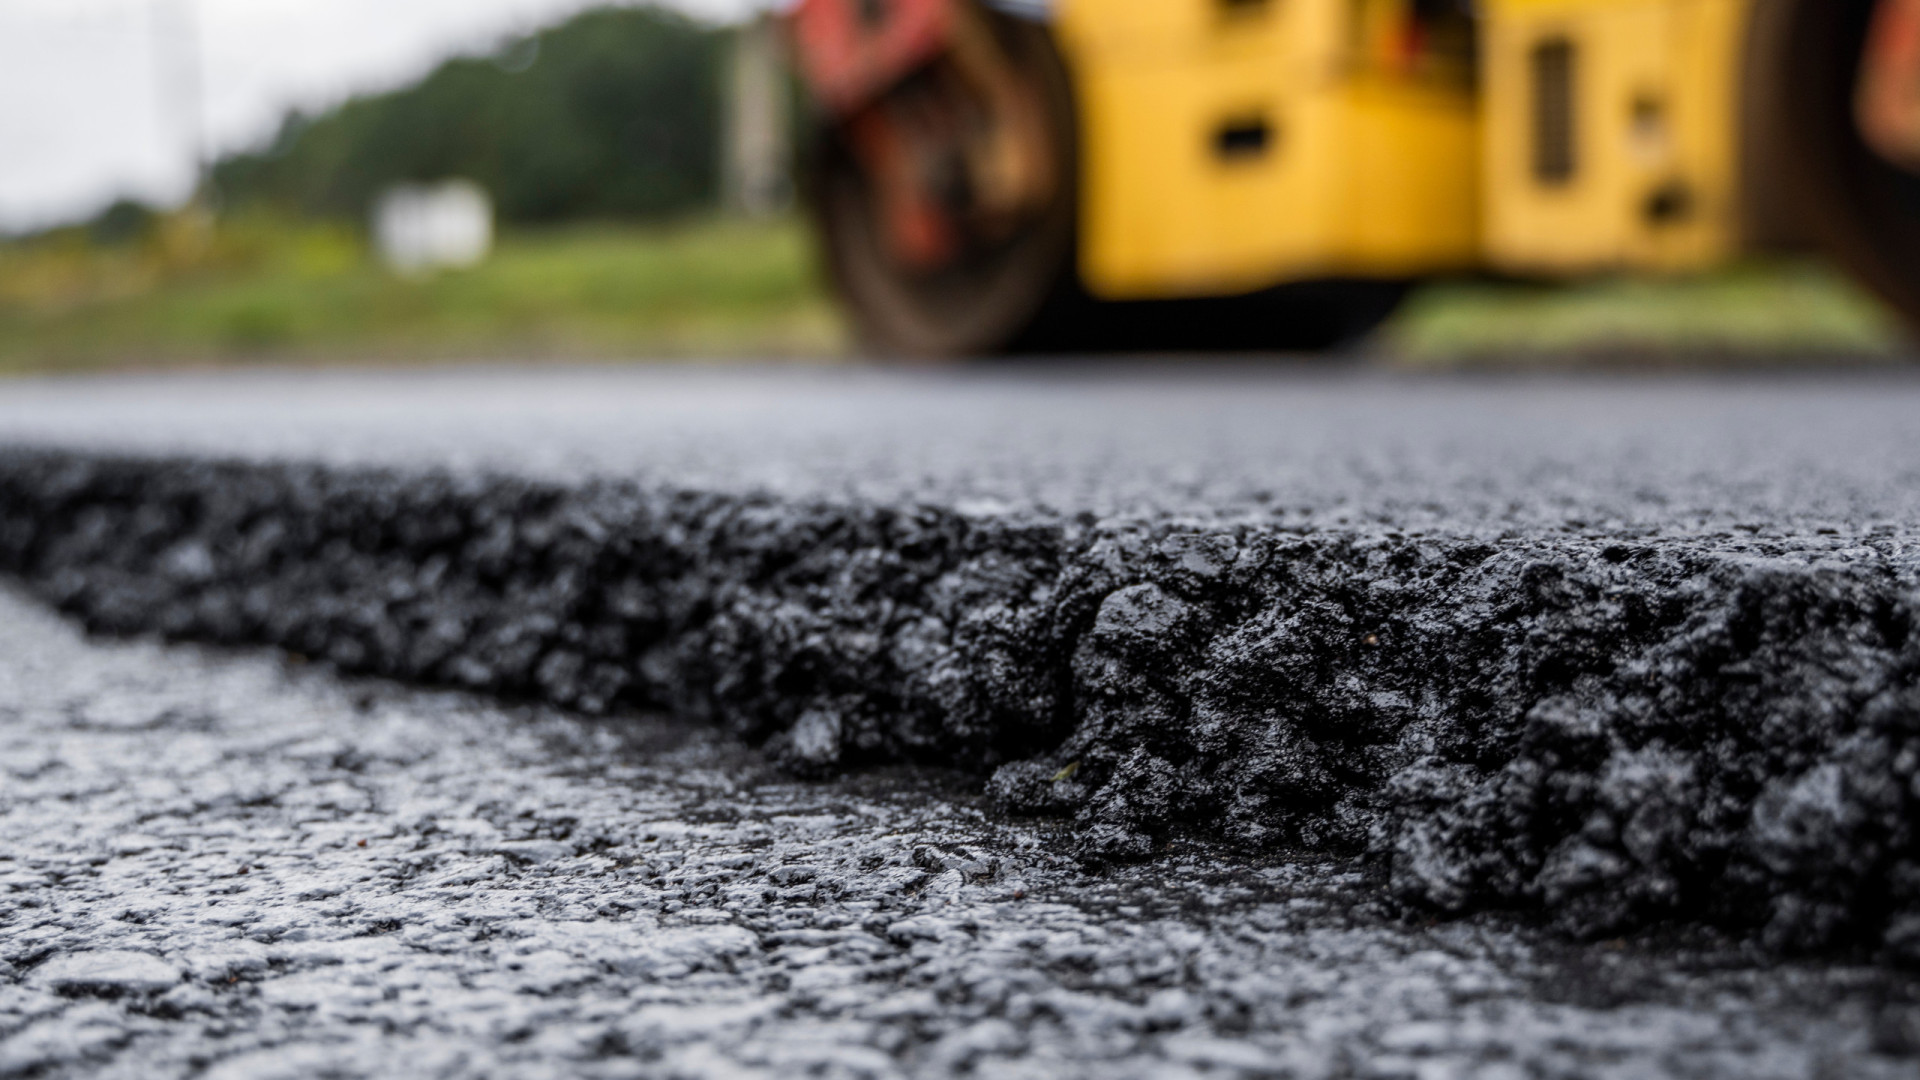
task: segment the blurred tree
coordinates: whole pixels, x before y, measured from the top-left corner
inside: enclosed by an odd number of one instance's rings
[[[213,186],[226,207],[264,205],[311,216],[363,216],[379,193],[394,182],[468,177],[486,187],[506,221],[533,222],[585,217],[658,217],[712,203],[718,195],[721,92],[727,33],[655,7],[594,10],[544,32],[510,42],[490,57],[449,60],[412,88],[356,99],[319,116],[290,115],[266,150],[223,158],[213,169]]]
[[[129,199],[120,199],[108,206],[86,225],[88,236],[93,243],[103,246],[122,246],[146,239],[153,230],[158,216],[157,212],[147,204]]]

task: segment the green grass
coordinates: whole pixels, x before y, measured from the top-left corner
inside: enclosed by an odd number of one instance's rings
[[[1880,362],[1908,356],[1911,348],[1892,313],[1832,269],[1813,262],[1749,263],[1692,278],[1619,277],[1565,286],[1441,282],[1419,291],[1385,329],[1376,345],[1392,362],[1417,367],[1506,366],[1561,366],[1573,364],[1732,365],[1821,362]]]
[[[0,245],[0,371],[37,371],[275,361],[375,363],[489,359],[827,356],[844,352],[848,336],[819,279],[805,228],[791,220],[757,224],[709,219],[668,226],[594,225],[505,233],[492,258],[478,268],[409,280],[380,267],[351,228],[244,218],[210,227],[176,214],[135,246],[98,247],[77,229]],[[1813,263],[1748,264],[1692,278],[1616,278],[1559,287],[1478,282],[1441,283],[1422,288],[1376,338],[1373,351],[1391,365],[1426,368],[1631,363],[1683,365],[1882,360],[1909,355],[1910,348],[1892,315],[1837,274]]]
[[[593,226],[506,234],[487,263],[412,280],[378,266],[353,230],[244,221],[209,230],[175,220],[137,247],[101,250],[74,233],[0,247],[0,370],[54,370],[270,360],[345,361],[692,355],[819,355],[839,352],[844,335],[817,276],[804,230],[791,221],[767,224],[709,221],[657,227]]]

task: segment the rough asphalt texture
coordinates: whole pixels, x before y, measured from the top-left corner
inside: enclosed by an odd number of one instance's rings
[[[1338,859],[1405,913],[1534,912],[1577,939],[1690,922],[1749,936],[1764,947],[1920,963],[1920,634],[1915,634],[1920,382],[1906,379],[1483,384],[1136,370],[980,377],[678,372],[337,376],[20,386],[0,409],[0,564],[95,629],[280,646],[342,670],[490,691],[592,713],[652,709],[715,721],[804,776],[897,761],[948,764],[982,777],[997,807],[1071,823],[1053,849],[1088,867],[1167,858],[1186,841],[1220,842],[1244,858]]]
[[[258,1079],[321,1077],[1027,1077],[1031,1078],[1344,1077],[1895,1078],[1920,1074],[1920,986],[1886,967],[1786,964],[1698,936],[1583,948],[1488,917],[1417,926],[1381,917],[1365,884],[1339,863],[1229,857],[1180,844],[1153,863],[1088,874],[1062,861],[1046,828],[997,816],[950,773],[872,770],[835,782],[798,782],[712,729],[632,715],[595,721],[548,709],[338,677],[273,655],[94,641],[11,592],[0,595],[0,1076]]]

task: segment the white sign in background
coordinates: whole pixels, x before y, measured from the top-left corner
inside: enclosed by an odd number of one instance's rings
[[[402,274],[419,275],[442,269],[472,267],[486,259],[493,242],[493,207],[486,191],[471,181],[453,180],[430,185],[410,184],[394,186],[382,194],[373,211],[372,231],[384,262]]]

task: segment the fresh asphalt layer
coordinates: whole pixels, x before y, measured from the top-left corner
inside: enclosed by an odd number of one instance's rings
[[[1258,369],[1142,367],[939,373],[679,369],[272,374],[11,383],[0,398],[0,563],[27,591],[4,600],[0,875],[0,1074],[133,1073],[804,1075],[1915,1075],[1920,1035],[1920,751],[1919,380],[1901,376],[1470,381]],[[84,640],[24,597],[32,594],[107,632],[280,648],[278,656]]]

